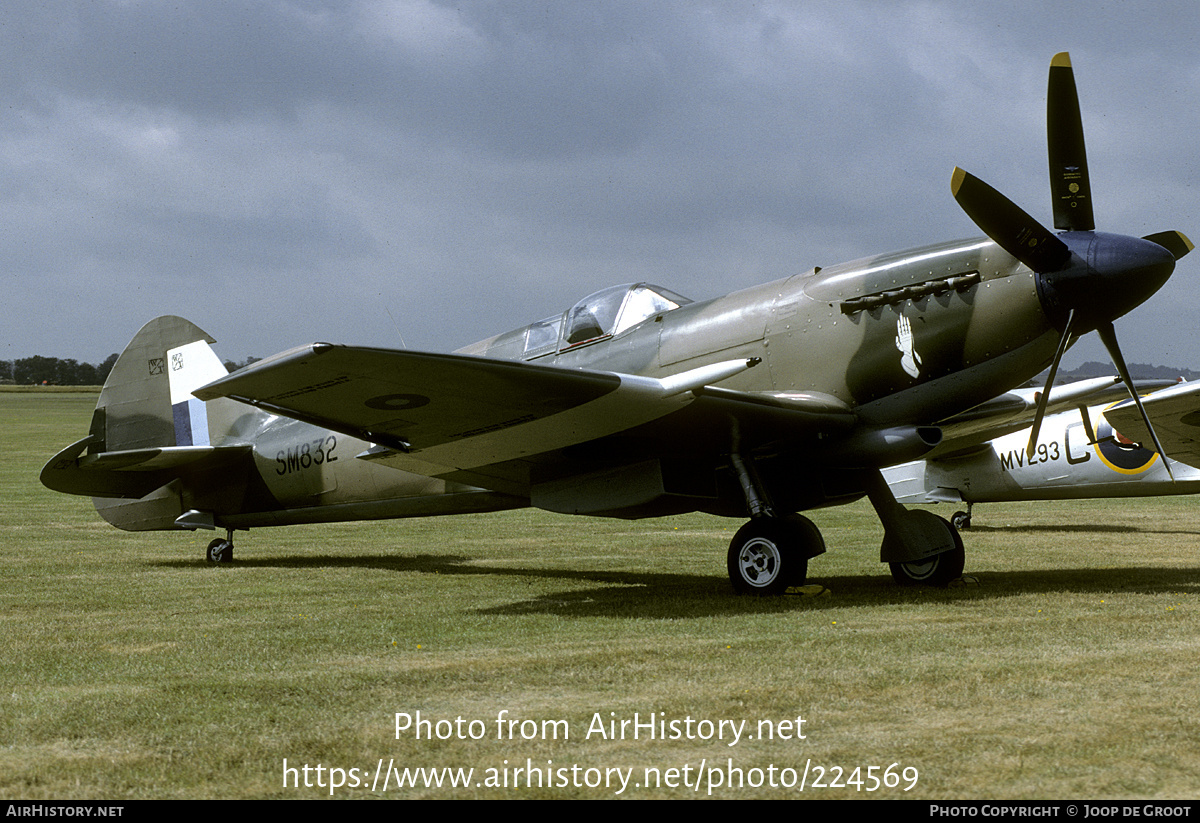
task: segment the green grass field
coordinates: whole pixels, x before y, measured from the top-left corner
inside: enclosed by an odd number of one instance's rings
[[[810,564],[810,579],[831,589],[828,597],[760,599],[734,597],[725,573],[725,547],[739,523],[700,515],[638,522],[570,518],[535,512],[239,532],[236,563],[214,568],[201,559],[211,533],[121,533],[100,521],[87,499],[52,494],[37,482],[39,468],[54,452],[86,434],[95,393],[0,393],[0,533],[4,538],[0,619],[0,795],[11,799],[304,798],[335,797],[598,797],[996,798],[1195,798],[1200,795],[1200,537],[1200,500],[1184,498],[977,507],[967,543],[967,571],[979,585],[942,590],[898,589],[877,559],[882,531],[866,503],[814,513],[831,550]],[[417,769],[473,769],[468,786],[429,787],[396,787],[396,772]],[[666,720],[667,739],[602,738],[595,722],[630,720]],[[430,723],[396,733],[396,714]]]

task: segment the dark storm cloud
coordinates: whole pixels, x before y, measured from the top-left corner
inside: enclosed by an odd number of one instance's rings
[[[1198,61],[1191,47],[1195,13],[1187,3],[1159,7],[1153,18],[1125,3],[989,3],[395,2],[98,2],[6,4],[0,11],[0,69],[13,80],[0,91],[0,214],[9,230],[0,239],[6,290],[23,309],[5,323],[0,358],[40,353],[99,361],[155,313],[183,313],[215,335],[227,356],[260,355],[313,339],[394,345],[393,315],[411,346],[449,348],[559,310],[583,294],[613,282],[647,278],[699,298],[861,255],[978,233],[948,195],[950,169],[959,163],[993,183],[1036,215],[1046,212],[1043,96],[1049,55],[1070,48],[1077,69],[1102,226],[1133,233],[1197,228],[1194,151]],[[1122,322],[1127,347],[1170,349],[1143,310]],[[1182,277],[1160,311],[1182,322],[1196,307]],[[36,317],[71,317],[52,329]]]

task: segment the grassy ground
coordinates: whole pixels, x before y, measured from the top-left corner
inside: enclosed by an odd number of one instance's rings
[[[810,564],[810,578],[830,588],[829,597],[761,600],[733,596],[725,574],[725,548],[738,523],[702,516],[635,522],[575,519],[535,512],[256,531],[239,535],[236,564],[213,568],[201,560],[210,533],[120,533],[97,519],[87,499],[54,495],[36,482],[39,467],[53,452],[85,434],[95,394],[0,393],[0,533],[4,538],[0,608],[0,795],[11,798],[328,797],[330,792],[341,797],[612,797],[628,778],[623,798],[704,796],[737,797],[1078,798],[1194,798],[1200,795],[1200,678],[1195,663],[1200,641],[1200,507],[1193,498],[976,507],[966,567],[980,585],[946,590],[898,590],[876,558],[881,530],[865,503],[815,513],[831,551]],[[419,788],[372,785],[381,760],[384,768],[474,769],[467,787]],[[667,720],[668,739],[619,739],[620,722]],[[431,724],[396,732],[396,713],[417,719]],[[595,722],[617,721],[618,740],[600,736]],[[821,767],[826,784],[861,778],[861,785],[814,788]],[[744,721],[739,740],[731,746],[731,725]]]

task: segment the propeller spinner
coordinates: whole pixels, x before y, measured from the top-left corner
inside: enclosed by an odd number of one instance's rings
[[[1116,338],[1113,321],[1144,302],[1165,283],[1173,271],[1176,260],[1191,251],[1194,246],[1182,232],[1168,231],[1141,238],[1096,232],[1082,124],[1074,76],[1068,53],[1059,53],[1051,61],[1047,100],[1047,132],[1054,224],[1062,233],[1054,234],[994,188],[957,167],[952,177],[952,192],[957,202],[990,239],[1035,272],[1038,295],[1047,316],[1063,335],[1050,368],[1045,390],[1041,393],[1027,449],[1032,457],[1050,392],[1062,356],[1074,339],[1090,331],[1097,331],[1136,404],[1169,473],[1169,465],[1131,379]]]

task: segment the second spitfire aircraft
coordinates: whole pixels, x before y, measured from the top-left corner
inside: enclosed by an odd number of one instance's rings
[[[943,442],[920,460],[885,468],[884,475],[898,500],[905,503],[964,503],[967,510],[955,512],[950,521],[959,529],[971,527],[973,505],[979,503],[1200,494],[1200,382],[1138,381],[1138,391],[1150,391],[1142,403],[1169,460],[1146,446],[1151,437],[1130,399],[1114,402],[1115,378],[1097,378],[1054,388],[1048,403],[1049,409],[1067,408],[1046,417],[1033,455],[1027,452],[1028,430],[1012,431],[1027,422],[1021,406],[1030,415],[1036,404],[1033,389],[1015,390],[986,404],[997,410],[1003,405],[1012,410],[1013,426],[994,419],[982,430],[971,413],[943,424]]]
[[[885,530],[880,556],[901,583],[945,584],[963,573],[963,542],[946,519],[898,504],[880,470],[927,454],[942,438],[936,422],[976,406],[1056,364],[1078,335],[1097,329],[1122,375],[1127,374],[1111,323],[1159,290],[1191,243],[1176,231],[1140,238],[1096,232],[1074,76],[1065,53],[1050,64],[1048,141],[1055,234],[986,184],[956,168],[952,194],[988,237],[946,243],[820,268],[699,303],[646,283],[600,290],[558,315],[444,355],[314,343],[227,374],[198,328],[180,318],[158,318],[142,329],[121,356],[100,396],[89,435],[52,458],[40,476],[50,489],[92,496],[105,519],[126,530],[224,528],[228,537],[210,543],[209,560],[229,560],[235,528],[440,514],[529,506],[571,514],[634,518],[698,511],[748,519],[729,545],[728,570],[736,591],[767,596],[804,583],[809,559],[826,551],[818,527],[796,512],[869,497]]]

